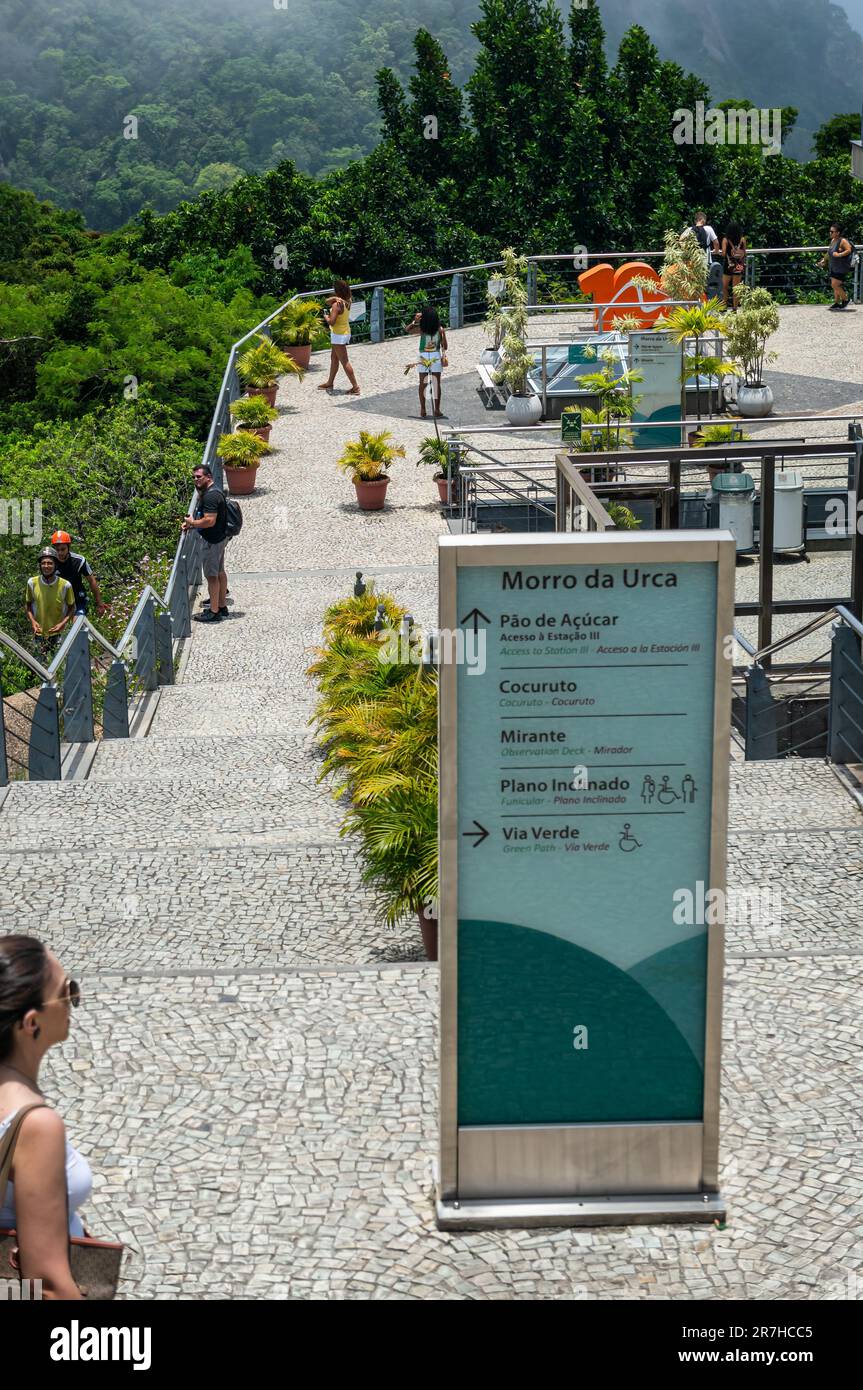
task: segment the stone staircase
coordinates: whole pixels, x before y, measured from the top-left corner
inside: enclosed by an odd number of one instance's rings
[[[176,687],[162,689],[147,738],[101,744],[86,781],[11,786],[0,806],[0,923],[46,939],[85,988],[68,1046],[50,1055],[44,1083],[97,1174],[87,1225],[129,1244],[123,1297],[462,1298],[813,1297],[854,1258],[846,1202],[861,1120],[859,1089],[850,1084],[863,942],[863,837],[859,808],[829,769],[813,763],[737,764],[732,771],[731,885],[782,884],[782,923],[729,930],[724,1068],[723,1184],[732,1211],[728,1231],[643,1228],[443,1235],[434,1229],[431,1200],[436,1132],[436,968],[421,962],[417,925],[380,928],[350,842],[339,837],[340,809],[316,781],[319,763],[308,722],[314,694],[304,674],[326,604],[351,592],[358,567],[427,622],[435,621],[435,539],[441,526],[430,479],[408,459],[394,478],[387,512],[362,518],[333,460],[357,430],[391,427],[385,402],[402,396],[403,343],[354,353],[364,398],[327,397],[306,386],[301,414],[283,414],[273,432],[279,452],[261,467],[258,494],[244,502],[245,527],[227,553],[233,606],[229,622],[195,630]],[[452,365],[474,360],[480,335],[453,334]],[[396,437],[412,449],[427,430],[420,421],[400,420]]]

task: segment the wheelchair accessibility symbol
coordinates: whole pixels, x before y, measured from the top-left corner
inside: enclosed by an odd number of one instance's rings
[[[631,823],[624,823],[623,830],[619,842],[619,848],[625,852],[633,852],[642,847],[641,843],[631,834]]]

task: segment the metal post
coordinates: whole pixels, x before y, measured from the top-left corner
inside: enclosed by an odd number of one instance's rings
[[[854,455],[851,461],[853,476],[851,491],[851,513],[847,519],[847,528],[851,537],[851,608],[856,618],[860,619],[863,612],[863,522],[860,517],[861,483],[863,483],[863,468],[860,461],[863,456],[863,442],[858,438],[854,438]]]
[[[56,688],[46,681],[42,686],[34,709],[28,755],[29,780],[59,780],[61,775],[59,709]]]
[[[201,547],[204,543],[196,533],[189,532],[187,538],[187,548],[186,552],[187,568],[187,579],[189,587],[196,588],[202,583]]]
[[[542,417],[545,421],[547,414],[547,349],[544,343],[541,350],[542,397]]]
[[[155,644],[157,675],[158,685],[174,685],[173,645],[173,632],[170,614],[161,610],[155,620]]]
[[[745,679],[747,690],[745,716],[745,760],[759,760],[776,759],[778,754],[777,720],[778,706],[773,700],[765,671],[759,663],[755,663],[745,671]]]
[[[145,690],[153,690],[157,688],[155,610],[152,598],[145,605],[134,633],[136,642],[135,671]]]
[[[760,567],[758,633],[758,646],[761,651],[772,643],[774,534],[775,462],[775,455],[762,455],[759,557]],[[769,666],[771,660],[769,656],[764,658],[765,667]]]
[[[8,783],[8,767],[6,751],[5,730],[4,722],[2,680],[0,680],[0,788],[5,787]]]
[[[373,289],[371,301],[370,337],[371,343],[379,343],[384,341],[385,333],[385,315],[384,290],[382,286],[378,286]]]
[[[532,306],[536,305],[538,301],[538,293],[537,266],[535,262],[529,262],[527,268],[527,303]]]
[[[449,304],[449,327],[453,329],[463,328],[464,322],[464,276],[460,271],[452,275]]]
[[[171,613],[174,635],[179,639],[189,638],[191,634],[191,623],[189,597],[188,565],[186,553],[184,548],[179,557],[174,587],[171,598]]]
[[[69,743],[92,742],[95,736],[94,725],[89,634],[83,625],[78,632],[66,656],[63,683],[63,728],[65,741]]]
[[[669,460],[669,480],[674,488],[668,511],[668,524],[671,529],[680,529],[680,504],[682,467],[680,457]]]
[[[128,693],[126,670],[123,661],[115,659],[110,668],[104,699],[103,716],[103,739],[129,738]]]
[[[861,666],[860,641],[854,631],[843,623],[837,623],[833,630],[831,649],[831,669],[828,738],[828,758],[837,763],[863,763],[863,670]]]

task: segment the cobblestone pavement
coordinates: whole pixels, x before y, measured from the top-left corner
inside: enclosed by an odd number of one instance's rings
[[[416,922],[382,929],[349,842],[338,836],[343,810],[317,781],[320,760],[308,722],[315,698],[305,673],[324,605],[351,591],[356,568],[397,596],[423,624],[435,619],[435,539],[441,528],[431,477],[413,464],[428,423],[413,419],[417,387],[400,372],[414,350],[399,342],[352,350],[363,397],[318,394],[320,359],[305,386],[288,385],[258,494],[244,502],[246,525],[228,553],[233,605],[231,622],[195,631],[181,684],[162,691],[148,739],[101,745],[88,782],[13,787],[0,810],[0,922],[48,938],[86,990],[69,1045],[48,1056],[46,1085],[96,1172],[88,1226],[128,1243],[124,1298],[578,1299],[845,1298],[862,1261],[859,1237],[861,1099],[856,1059],[863,949],[863,840],[858,806],[830,769],[816,762],[735,765],[732,770],[729,882],[735,892],[767,892],[766,910],[729,923],[723,1083],[722,1185],[729,1204],[728,1229],[672,1227],[442,1234],[434,1226],[432,1201],[437,1117],[437,968],[421,962]],[[393,470],[389,507],[378,516],[362,516],[334,459],[357,430],[389,427],[409,453]],[[451,372],[470,372],[481,333],[452,333]],[[58,854],[42,853],[46,825],[63,830]],[[807,566],[787,581],[807,586],[821,572]],[[741,567],[741,592],[754,581]]]

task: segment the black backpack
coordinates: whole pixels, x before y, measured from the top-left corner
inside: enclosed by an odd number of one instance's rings
[[[232,538],[238,535],[242,529],[243,521],[243,517],[241,509],[237,501],[229,495],[226,499],[226,539]]]
[[[690,230],[693,232],[701,248],[706,251],[708,248],[708,240],[707,233],[704,226],[692,226]]]

